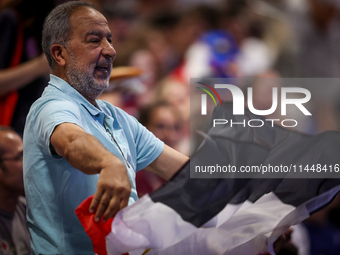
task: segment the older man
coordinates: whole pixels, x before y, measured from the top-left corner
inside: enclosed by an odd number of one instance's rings
[[[23,145],[21,137],[11,129],[7,127],[0,126],[0,254],[30,254],[30,238],[26,223],[25,210],[26,212],[26,202],[22,195],[24,194],[22,165],[23,151]]]
[[[27,118],[24,135],[24,179],[28,208],[28,225],[32,239],[31,245],[33,254],[93,254],[92,244],[73,211],[85,199],[94,193],[94,198],[89,210],[94,213],[96,221],[113,217],[117,211],[136,200],[137,196],[134,177],[137,171],[144,168],[165,178],[169,179],[188,158],[163,144],[133,118],[120,109],[96,98],[108,87],[113,60],[116,53],[111,43],[112,36],[106,18],[90,5],[83,2],[68,2],[55,8],[45,20],[43,32],[43,48],[52,72],[50,81],[41,98],[34,103]]]

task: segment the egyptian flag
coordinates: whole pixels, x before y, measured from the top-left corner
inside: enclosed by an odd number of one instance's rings
[[[314,212],[331,202],[340,189],[340,180],[326,174],[326,168],[322,171],[305,171],[300,175],[296,172],[287,172],[263,178],[258,174],[246,179],[238,173],[224,173],[220,176],[207,173],[212,178],[190,178],[190,172],[197,166],[209,166],[216,165],[223,166],[232,165],[238,168],[242,166],[305,166],[325,166],[339,167],[338,153],[340,149],[340,135],[336,132],[326,132],[312,137],[276,126],[272,127],[272,123],[264,121],[264,126],[260,128],[245,127],[241,125],[232,127],[225,125],[211,126],[207,134],[201,134],[206,138],[199,149],[174,177],[153,193],[146,195],[132,205],[121,210],[110,224],[111,229],[101,236],[102,242],[106,244],[107,254],[142,254],[146,249],[150,249],[147,254],[175,255],[182,254],[245,254],[249,255],[267,252],[274,254],[273,243],[291,226],[299,223],[310,216]],[[232,119],[239,122],[262,118],[246,111],[245,115],[232,116],[231,104],[225,104],[216,106],[211,119]],[[83,211],[88,212],[88,205]]]

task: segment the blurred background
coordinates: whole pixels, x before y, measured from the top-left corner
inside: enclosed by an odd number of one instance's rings
[[[118,106],[137,118],[152,132],[167,144],[185,154],[190,155],[190,78],[214,77],[220,78],[340,78],[340,0],[150,0],[87,0],[106,16],[113,35],[113,45],[117,52],[114,67],[129,66],[139,68],[142,73],[129,78],[123,77],[113,78],[109,89],[102,94],[100,98]],[[41,50],[41,31],[43,21],[51,9],[66,0],[0,0],[0,124],[12,126],[17,133],[22,134],[26,116],[30,106],[41,94],[48,81],[49,68]],[[283,254],[340,254],[340,202],[334,201],[331,206],[313,216],[294,230],[292,235],[295,249],[286,249]],[[333,86],[320,84],[311,88],[312,96],[313,121],[307,125],[301,131],[313,134],[328,130],[340,130],[340,84],[334,79]],[[137,176],[137,187],[140,196],[158,188],[164,181],[154,175],[140,171]],[[258,108],[268,109],[270,102],[272,85],[261,87],[261,91],[253,98]],[[256,82],[252,86],[259,88]]]

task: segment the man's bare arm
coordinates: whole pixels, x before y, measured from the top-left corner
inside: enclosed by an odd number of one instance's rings
[[[95,174],[99,173],[99,177],[96,191],[89,210],[94,212],[97,208],[95,219],[98,220],[103,216],[104,221],[112,217],[121,209],[127,206],[131,190],[131,186],[125,166],[121,160],[110,152],[94,137],[88,134],[80,127],[71,123],[62,123],[56,127],[50,138],[53,147],[58,155],[63,157],[74,167],[86,174]]]
[[[160,156],[147,167],[144,169],[146,170],[157,174],[163,178],[167,180],[168,180],[186,163],[189,159],[188,157],[166,145],[165,146]]]

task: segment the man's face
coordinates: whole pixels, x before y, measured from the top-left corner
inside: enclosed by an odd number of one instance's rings
[[[107,21],[103,15],[97,11],[91,8],[84,7],[75,11],[72,15],[70,20],[72,31],[70,38],[70,43],[66,49],[67,53],[66,64],[66,73],[67,81],[84,96],[87,98],[94,99],[102,93],[109,85],[109,80],[112,68],[112,62],[116,53],[111,43],[112,39],[112,35],[108,26]]]
[[[174,147],[178,141],[179,138],[178,123],[176,116],[172,108],[166,106],[157,108],[152,111],[149,122],[146,126],[155,136],[161,140],[170,147]]]
[[[4,147],[5,152],[0,158],[0,184],[1,188],[5,188],[5,189],[10,191],[14,194],[23,195],[24,193],[23,178],[23,145],[21,137],[12,131],[0,131],[0,139],[3,149]]]

